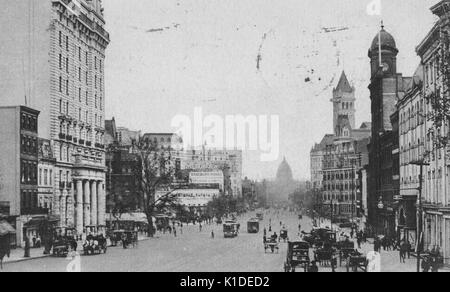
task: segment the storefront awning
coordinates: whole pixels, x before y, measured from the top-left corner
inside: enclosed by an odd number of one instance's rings
[[[16,232],[16,231],[10,224],[5,221],[1,221],[3,222],[0,222],[0,236],[3,236],[11,234],[15,234]]]

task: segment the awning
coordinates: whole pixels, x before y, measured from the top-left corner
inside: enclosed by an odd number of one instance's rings
[[[0,236],[3,236],[11,234],[15,234],[16,232],[16,231],[10,224],[5,221],[1,221],[3,222],[0,222]]]

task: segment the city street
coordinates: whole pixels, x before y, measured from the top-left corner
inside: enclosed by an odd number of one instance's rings
[[[191,225],[184,228],[182,235],[179,229],[176,238],[168,233],[160,235],[157,238],[141,241],[136,249],[131,248],[125,250],[120,247],[109,248],[106,255],[90,256],[81,256],[81,272],[186,272],[282,272],[287,250],[287,244],[281,242],[279,254],[265,254],[262,241],[263,226],[259,234],[248,234],[246,228],[246,221],[256,214],[248,214],[239,218],[241,225],[241,233],[237,239],[224,239],[221,226],[213,225],[205,225],[200,233],[199,227]],[[35,272],[65,272],[71,261],[67,259],[50,257],[17,263],[5,264],[4,272],[24,271]],[[272,218],[273,232],[279,233],[281,220],[289,229],[289,235],[293,241],[297,236],[299,223],[296,214],[277,216],[272,211],[271,215],[265,214],[264,226],[268,227],[269,218]],[[413,258],[405,264],[399,264],[397,251],[382,253],[382,271],[415,271],[415,263]],[[305,217],[301,224],[303,230],[309,231],[311,227],[311,220]],[[325,267],[319,269],[324,272],[330,272],[331,268]],[[363,248],[365,252],[370,250],[371,246],[367,245]],[[215,232],[215,238],[211,239],[211,231]],[[341,268],[337,271],[345,271],[345,268]]]

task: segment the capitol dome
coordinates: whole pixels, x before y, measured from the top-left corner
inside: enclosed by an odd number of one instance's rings
[[[279,181],[293,181],[293,177],[292,170],[290,166],[286,160],[286,158],[284,158],[277,171],[277,174],[276,179]]]

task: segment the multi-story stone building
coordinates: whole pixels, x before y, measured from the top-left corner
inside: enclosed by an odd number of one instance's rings
[[[46,139],[39,139],[39,145],[38,178],[38,202],[40,208],[50,210],[50,212],[53,212],[54,194],[54,185],[53,183],[55,170],[56,160],[51,144],[51,141]],[[60,220],[64,220],[66,218],[60,218]]]
[[[396,110],[397,101],[402,99],[407,87],[410,82],[410,78],[405,78],[397,72],[397,59],[398,51],[395,40],[383,27],[375,37],[369,50],[369,57],[371,61],[371,82],[369,86],[371,97],[372,133],[369,148],[369,173],[368,216],[369,224],[374,227],[376,232],[392,236],[396,236],[395,209],[395,203],[394,198],[399,195],[399,180],[398,166],[394,161],[394,156],[398,147],[397,143],[398,139],[397,135],[393,133],[393,128],[391,119]]]
[[[334,139],[334,135],[330,134],[326,134],[320,143],[314,146],[310,153],[311,183],[311,190],[318,192],[323,189],[323,161],[326,149],[326,145],[331,144],[332,140]]]
[[[104,131],[105,93],[104,85],[105,67],[105,50],[109,43],[109,34],[104,30],[105,23],[101,0],[46,0],[42,1],[18,1],[1,3],[7,12],[0,20],[0,40],[2,44],[2,54],[0,54],[1,74],[9,77],[0,79],[0,88],[8,94],[0,99],[0,103],[9,104],[26,103],[40,111],[39,133],[42,138],[50,140],[57,161],[52,180],[54,187],[53,211],[62,218],[61,226],[75,227],[80,234],[86,231],[85,227],[91,225],[104,225],[105,199],[104,187],[105,183],[105,168]]]
[[[16,228],[16,242],[18,246],[23,246],[24,234],[28,234],[27,225],[36,217],[45,216],[49,214],[48,209],[43,209],[39,207],[38,194],[38,156],[39,151],[38,132],[38,120],[39,112],[33,109],[22,106],[13,106],[9,107],[0,107],[0,122],[2,126],[0,130],[0,199],[3,215],[7,217],[9,222]]]
[[[333,104],[333,130],[334,134],[325,135],[321,143],[315,146],[311,153],[311,160],[312,180],[313,188],[320,197],[317,201],[321,201],[322,205],[319,211],[323,213],[330,213],[332,208],[334,218],[345,220],[358,215],[357,208],[357,203],[358,199],[357,195],[358,180],[357,175],[359,171],[367,162],[368,151],[367,146],[370,136],[370,123],[363,123],[360,128],[356,128],[355,121],[356,105],[355,88],[351,86],[345,73],[343,71],[337,86],[333,90],[333,97],[331,101]]]
[[[423,82],[422,91],[417,98],[425,101],[421,112],[425,111],[426,115],[423,128],[423,135],[427,135],[420,142],[425,144],[425,155],[418,154],[419,159],[423,159],[430,165],[424,167],[423,188],[422,196],[423,204],[423,215],[421,219],[425,249],[439,248],[443,255],[447,264],[450,262],[450,217],[449,166],[449,154],[448,147],[436,142],[438,137],[448,137],[449,130],[447,125],[443,125],[439,131],[432,117],[436,113],[432,105],[433,99],[444,97],[448,99],[448,87],[445,83],[449,76],[443,76],[443,68],[448,62],[443,52],[447,52],[449,46],[446,37],[450,32],[450,4],[449,0],[443,0],[431,8],[432,13],[436,15],[439,19],[415,50],[421,59],[423,70]],[[413,111],[417,112],[417,105]]]
[[[400,192],[397,200],[399,204],[396,214],[397,229],[400,239],[408,239],[411,244],[415,245],[416,240],[417,220],[417,211],[416,206],[420,176],[420,167],[412,163],[417,162],[425,155],[426,127],[426,123],[424,107],[425,106],[422,92],[423,80],[423,68],[420,64],[414,75],[408,90],[403,98],[399,100],[397,105],[399,120],[399,144]]]
[[[191,149],[189,150],[184,150],[180,152],[181,170],[188,170],[192,171],[201,170],[221,170],[224,174],[224,186],[226,194],[240,197],[242,194],[242,150],[222,150],[210,149],[203,147],[198,150]]]

